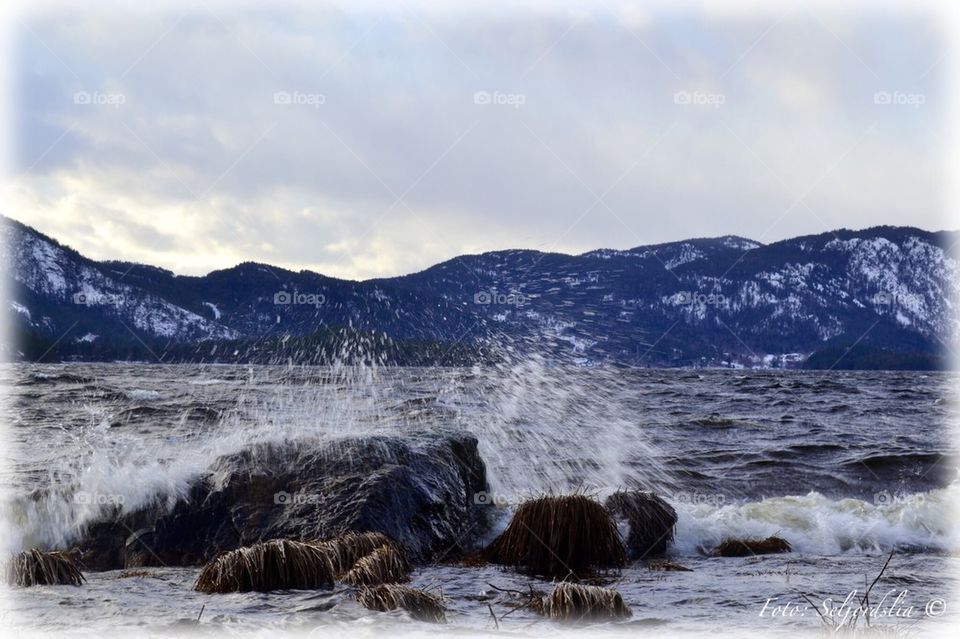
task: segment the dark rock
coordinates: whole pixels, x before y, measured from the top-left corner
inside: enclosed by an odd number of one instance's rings
[[[662,498],[653,493],[638,491],[621,491],[609,496],[605,503],[606,507],[616,519],[625,520],[629,528],[626,543],[629,559],[635,560],[664,554],[673,538],[677,517],[676,510]]]
[[[745,557],[766,554],[774,554],[792,552],[792,545],[783,538],[772,536],[765,539],[726,539],[714,549],[711,556],[728,557]]]
[[[170,508],[157,505],[91,525],[80,544],[86,567],[97,570],[166,565],[197,565],[208,561],[220,552],[272,539],[315,540],[353,531],[380,531],[397,542],[409,558],[417,563],[456,558],[469,549],[483,522],[474,504],[474,493],[486,489],[485,468],[474,436],[463,431],[349,438],[337,441],[256,446],[218,459],[204,476],[195,481],[187,498]]]

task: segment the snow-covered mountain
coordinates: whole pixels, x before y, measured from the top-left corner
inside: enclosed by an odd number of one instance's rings
[[[960,262],[949,253],[960,234],[899,227],[880,227],[858,231],[842,230],[764,245],[742,237],[696,239],[624,250],[600,249],[576,256],[517,249],[457,257],[410,276],[355,282],[250,263],[198,277],[184,277],[147,265],[93,261],[24,225],[4,218],[0,227],[0,251],[9,283],[6,306],[19,340],[14,352],[22,358],[165,358],[168,353],[193,359],[240,359],[253,343],[275,347],[325,329],[345,329],[411,343],[466,344],[481,350],[531,350],[584,363],[608,361],[637,365],[797,365],[816,352],[832,366],[850,366],[867,349],[929,361],[957,345]],[[300,341],[298,349],[318,347],[315,343]]]

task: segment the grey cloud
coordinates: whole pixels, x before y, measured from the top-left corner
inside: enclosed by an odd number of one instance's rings
[[[557,11],[445,10],[387,13],[282,9],[251,11],[106,15],[102,10],[33,17],[29,27],[75,71],[80,81],[27,32],[21,33],[18,160],[21,171],[54,146],[19,185],[26,191],[82,183],[103,198],[122,197],[127,206],[103,202],[131,225],[115,246],[128,258],[140,248],[194,271],[226,266],[221,260],[258,259],[356,277],[393,274],[379,269],[414,270],[462,252],[524,246],[579,251],[733,232],[767,241],[790,235],[886,223],[941,227],[938,132],[946,112],[934,70],[943,47],[933,17],[840,13],[767,14],[716,16],[691,5],[627,25],[602,8],[582,17]],[[11,211],[25,221],[45,220],[83,251],[84,238],[70,238],[70,219],[104,214],[47,200],[50,211]],[[192,235],[175,236],[155,226],[155,208],[178,208],[194,216]],[[73,104],[75,90],[118,92],[126,99],[121,107]],[[925,95],[923,109],[874,103],[878,89]],[[677,92],[723,96],[722,106],[676,104]],[[322,96],[322,104],[275,104],[277,92]],[[475,104],[475,93],[519,97],[523,104]],[[177,252],[173,238],[196,253],[209,248],[210,264]]]

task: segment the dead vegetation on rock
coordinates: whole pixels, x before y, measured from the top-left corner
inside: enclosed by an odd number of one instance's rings
[[[373,532],[356,533],[350,532],[327,540],[308,542],[280,539],[263,542],[220,554],[203,568],[195,584],[195,589],[202,592],[215,593],[280,590],[285,589],[331,589],[335,581],[342,580],[356,587],[408,581],[412,567],[401,549],[384,534]]]
[[[385,535],[378,532],[348,532],[329,539],[312,543],[325,549],[331,562],[335,579],[340,579],[351,570],[358,560],[379,548],[394,543]]]
[[[568,622],[602,621],[628,618],[632,616],[631,610],[625,603],[620,593],[613,589],[565,582],[557,585],[551,593],[542,600],[542,605],[534,609],[545,617]]]
[[[395,584],[383,584],[373,587],[361,587],[357,593],[357,601],[363,606],[371,610],[385,612],[400,609],[404,610],[417,620],[435,623],[445,623],[445,607],[441,598],[425,591],[411,588],[407,586]]]
[[[318,546],[284,539],[279,539],[259,543],[254,545],[223,553],[204,566],[195,584],[195,590],[207,593],[250,592],[263,592],[286,589],[332,589],[334,582],[333,568],[326,550]]]
[[[358,560],[343,579],[347,583],[356,586],[365,586],[405,582],[409,581],[410,565],[404,556],[391,544],[385,544]]]
[[[623,567],[626,561],[625,549],[615,524],[607,510],[599,502],[583,494],[564,496],[545,496],[525,502],[519,506],[507,528],[482,553],[490,562],[514,567],[532,574],[553,578],[580,578],[594,574],[596,569]]]
[[[4,572],[4,576],[8,584],[27,587],[41,585],[81,585],[85,580],[74,554],[60,551],[42,551],[38,549],[32,549],[17,554],[7,561]]]

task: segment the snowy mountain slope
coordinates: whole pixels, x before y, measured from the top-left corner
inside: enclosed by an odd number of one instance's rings
[[[90,331],[77,334],[96,336],[110,330],[129,331],[149,337],[185,340],[210,340],[234,338],[238,335],[236,331],[169,302],[142,289],[103,273],[97,264],[45,237],[15,223],[6,222],[0,226],[0,243],[3,263],[12,265],[11,303],[27,311],[19,314],[30,330],[43,334],[62,334],[75,322],[83,332],[84,325],[90,325]]]
[[[46,346],[61,337],[55,351],[61,357],[109,357],[129,355],[137,345],[177,344],[309,335],[322,328],[345,327],[402,340],[483,344],[490,348],[530,349],[585,362],[612,361],[636,365],[774,365],[802,360],[806,354],[847,345],[915,353],[937,353],[957,344],[960,265],[948,250],[960,236],[908,228],[879,227],[860,231],[843,230],[764,245],[741,237],[703,238],[624,250],[602,249],[575,256],[517,249],[457,257],[410,276],[355,282],[249,262],[200,277],[183,277],[155,267],[118,262],[95,262],[17,222],[2,219],[0,245],[11,283],[6,313],[24,339]]]

